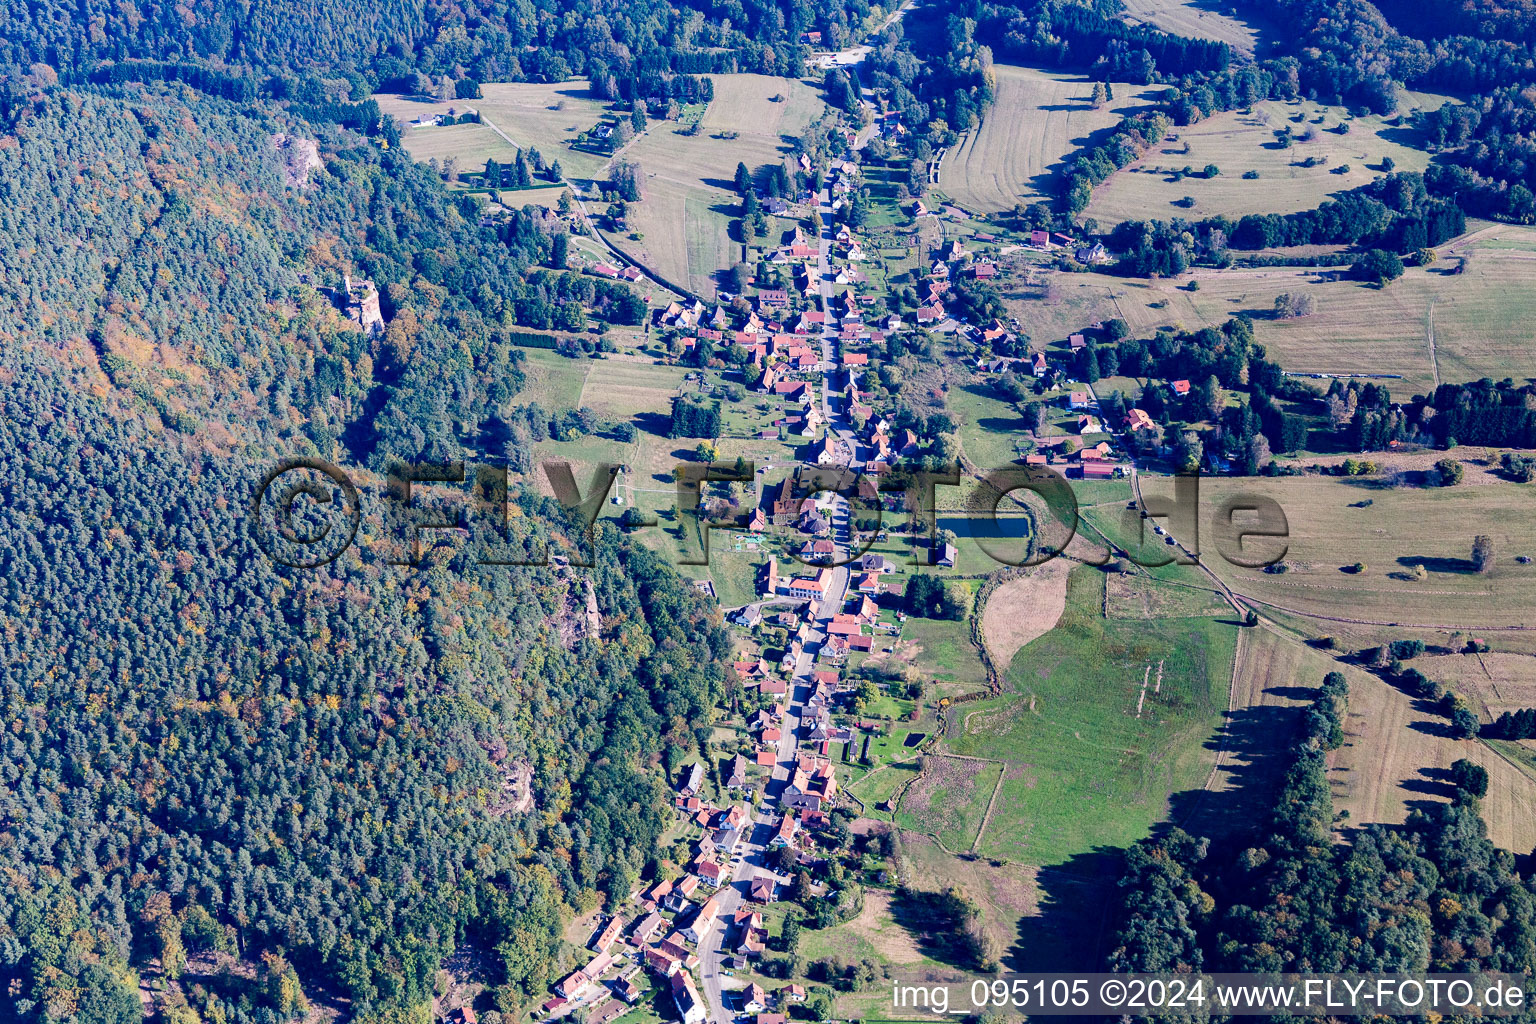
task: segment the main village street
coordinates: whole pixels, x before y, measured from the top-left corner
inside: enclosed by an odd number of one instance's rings
[[[700,971],[713,1024],[730,1024],[735,1017],[725,998],[725,960],[731,955],[726,943],[736,912],[754,875],[772,872],[766,861],[769,841],[782,812],[751,811],[751,832],[728,884],[715,895],[721,908],[716,923],[700,942]],[[849,569],[844,565],[834,568],[815,617],[820,628],[796,659],[781,716],[775,766],[765,793],[765,806],[775,806],[789,782],[797,756],[806,699],[811,689],[817,650],[827,637],[827,625],[843,608],[850,576]],[[829,313],[821,335],[823,374],[820,399],[827,426],[856,451],[856,435],[846,417],[842,397],[835,398],[836,332],[832,325],[833,279],[830,258],[834,235],[830,188],[824,188],[818,198],[822,220],[818,258],[823,310]],[[849,503],[840,495],[833,495],[831,523],[837,561],[847,557],[852,539]],[[782,885],[790,880],[779,876]]]

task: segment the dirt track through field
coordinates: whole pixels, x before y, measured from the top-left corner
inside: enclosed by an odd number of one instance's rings
[[[999,672],[1005,672],[1018,650],[1055,627],[1065,608],[1068,573],[1073,565],[1064,559],[1053,559],[1031,570],[1029,574],[1003,584],[987,600],[982,617],[981,630],[989,653]]]

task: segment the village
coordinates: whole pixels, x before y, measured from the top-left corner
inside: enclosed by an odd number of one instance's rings
[[[855,880],[844,875],[847,824],[868,809],[840,789],[838,773],[891,724],[859,714],[871,691],[870,677],[853,669],[870,656],[889,655],[903,634],[908,583],[920,573],[953,572],[958,558],[957,538],[913,522],[859,528],[865,510],[901,513],[901,491],[882,487],[912,466],[932,464],[944,454],[911,424],[898,426],[888,391],[882,401],[866,383],[892,334],[913,329],[1007,352],[1017,327],[997,318],[975,325],[945,309],[955,280],[988,281],[997,265],[953,239],[927,264],[914,325],[898,314],[870,312],[885,305],[859,266],[866,259],[860,235],[838,216],[860,179],[857,163],[836,161],[815,204],[820,237],[797,226],[766,260],[793,281],[792,287],[763,286],[732,303],[676,300],[654,311],[652,328],[684,365],[721,366],[723,353],[740,346],[740,376],[753,393],[776,406],[761,436],[789,440],[799,456],[774,477],[760,469],[736,524],[764,556],[753,601],[725,611],[738,636],[732,707],[724,724],[744,738],[735,751],[680,765],[673,776],[675,827],[688,852],[678,874],[639,887],[624,906],[591,919],[587,963],[558,980],[539,1012],[546,1021],[580,1015],[590,1024],[611,1024],[650,1000],[683,1024],[780,1024],[809,998],[805,984],[775,984],[753,972],[772,939],[766,920],[781,920],[797,875],[804,873],[817,900],[835,906]],[[1057,362],[1041,352],[1015,357],[977,357],[975,372],[1030,381],[1072,418],[1076,439],[1031,450],[1021,461],[1089,480],[1122,476],[1139,435],[1154,427],[1146,411],[1133,407],[1107,425],[1092,384],[1077,381],[1074,366],[1087,341],[1075,333]],[[1077,247],[1068,236],[1035,232],[1029,243],[1043,252]],[[639,279],[639,271],[598,262],[587,271],[604,278]],[[845,481],[842,491],[818,489],[814,472],[832,471]],[[1104,259],[1099,246],[1076,254],[1086,262]],[[1174,391],[1187,394],[1189,381],[1173,381]],[[911,213],[930,216],[919,199]]]

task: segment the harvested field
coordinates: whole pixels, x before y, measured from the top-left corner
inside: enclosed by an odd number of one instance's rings
[[[982,614],[982,633],[995,666],[999,672],[1006,671],[1014,656],[1020,649],[1056,626],[1065,607],[1068,574],[1072,564],[1058,558],[1031,569],[1028,575],[1010,581],[997,588],[988,599]]]
[[[1231,688],[1231,708],[1220,732],[1217,761],[1204,785],[1205,792],[1191,800],[1176,823],[1198,834],[1222,836],[1236,827],[1249,828],[1262,825],[1282,784],[1303,715],[1327,672],[1337,667],[1331,658],[1268,629],[1244,629],[1239,635],[1236,669]]]
[[[1536,657],[1527,654],[1488,652],[1484,653],[1437,655],[1416,659],[1410,664],[1468,700],[1479,713],[1484,722],[1490,721],[1503,712],[1536,707]]]
[[[627,361],[602,360],[592,362],[581,392],[580,405],[588,406],[608,417],[629,420],[647,413],[656,414],[670,413],[671,399],[679,394],[686,371],[682,368]]]
[[[1412,808],[1450,799],[1454,790],[1445,780],[1451,763],[1464,757],[1484,767],[1489,775],[1488,793],[1481,804],[1490,839],[1501,848],[1523,854],[1536,845],[1536,778],[1478,740],[1453,740],[1446,735],[1445,720],[1428,702],[1412,698],[1371,674],[1351,674],[1345,746],[1330,756],[1335,808],[1349,812],[1348,824],[1378,823],[1395,824],[1405,821]]]
[[[1141,304],[1130,296],[1141,294],[1167,304],[1160,310],[1146,309],[1189,327],[1220,323],[1243,312],[1255,319],[1256,338],[1286,371],[1340,374],[1390,372],[1402,378],[1382,381],[1399,400],[1430,391],[1437,383],[1536,375],[1536,359],[1522,325],[1536,316],[1536,253],[1522,247],[1536,244],[1536,230],[1505,227],[1471,236],[1441,248],[1441,258],[1427,268],[1410,268],[1400,280],[1378,289],[1312,269],[1275,268],[1195,272],[1202,288],[1191,294],[1172,282],[1162,282],[1137,293],[1126,283],[1120,305],[1125,310]],[[1282,293],[1310,293],[1318,309],[1312,316],[1279,321],[1273,317],[1274,299]]]
[[[743,259],[743,244],[732,236],[731,221],[738,216],[740,199],[732,185],[738,161],[754,171],[783,160],[790,147],[785,139],[801,132],[823,109],[818,90],[801,80],[757,75],[713,75],[716,94],[701,122],[702,131],[690,136],[674,123],[656,123],[627,149],[623,158],[638,162],[644,172],[644,199],[631,207],[628,233],[609,236],[615,245],[666,278],[705,297],[715,296],[716,274]]]
[[[1526,627],[1536,620],[1536,564],[1519,564],[1517,555],[1536,555],[1536,518],[1530,515],[1532,487],[1510,483],[1450,488],[1387,487],[1378,479],[1303,476],[1202,481],[1202,501],[1212,508],[1237,492],[1265,495],[1280,503],[1288,520],[1287,573],[1275,574],[1234,566],[1217,556],[1205,563],[1239,594],[1289,611],[1321,617],[1311,624],[1316,633],[1333,633],[1352,623],[1455,628]],[[1474,535],[1484,533],[1493,538],[1496,555],[1493,569],[1485,574],[1474,571],[1469,557]],[[1415,580],[1411,569],[1422,564],[1428,571],[1425,580]],[[1161,482],[1148,488],[1148,493],[1167,493]],[[1377,457],[1390,466],[1391,455]]]
[[[506,143],[489,125],[493,125],[520,147],[538,149],[546,160],[560,160],[564,174],[571,179],[593,179],[607,162],[606,156],[570,148],[580,134],[596,125],[608,111],[608,104],[592,94],[586,81],[559,83],[482,83],[482,98],[473,100],[429,101],[393,94],[375,95],[382,111],[408,122],[423,114],[446,113],[450,107],[461,111],[470,108],[480,111],[483,122],[478,133],[460,135],[461,146],[451,152],[429,153],[430,149],[443,147],[439,133],[456,131],[463,126],[407,128],[404,133],[405,146],[415,156],[420,145],[424,155],[457,156],[461,170],[481,170],[487,157],[501,159]]]
[[[940,168],[940,189],[965,208],[982,214],[1012,209],[1016,203],[1050,202],[1056,193],[1054,179],[1064,158],[1147,102],[1148,88],[1120,83],[1113,85],[1115,99],[1098,110],[1091,105],[1092,81],[1088,78],[1005,65],[996,65],[997,98],[979,128],[946,153]]]

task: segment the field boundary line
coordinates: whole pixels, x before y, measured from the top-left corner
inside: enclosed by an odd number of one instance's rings
[[[1429,303],[1427,314],[1427,325],[1426,329],[1429,353],[1435,386],[1438,388],[1441,384],[1441,378],[1437,362],[1434,322],[1435,300],[1432,298]]]
[[[1234,709],[1236,685],[1244,659],[1247,655],[1247,631],[1240,628],[1235,645],[1232,670],[1229,682],[1229,691],[1226,718],[1229,724]],[[1224,728],[1222,733],[1221,744],[1217,751],[1215,760],[1201,791],[1208,793],[1221,767],[1225,765],[1229,753],[1228,730]],[[1281,639],[1280,634],[1274,633]]]
[[[979,846],[989,822],[1007,772],[1007,762],[998,762],[1003,766],[989,802],[971,849],[973,855],[979,854]]]
[[[573,201],[592,237],[623,263],[634,266],[662,286],[690,299],[703,302],[702,298],[690,290],[680,287],[617,247],[597,227],[588,211],[580,193],[566,176],[562,176],[560,183],[572,193]],[[489,127],[505,141],[521,152],[528,148],[518,144],[497,125],[482,115],[481,122]],[[608,161],[599,169],[599,173],[608,170],[619,155],[645,133],[641,133],[609,157]]]
[[[1236,598],[1286,613],[1304,617],[1348,624],[1379,626],[1412,629],[1447,630],[1476,630],[1496,632],[1536,631],[1536,625],[1482,625],[1419,623],[1358,619],[1299,610],[1237,592],[1229,591]]]

